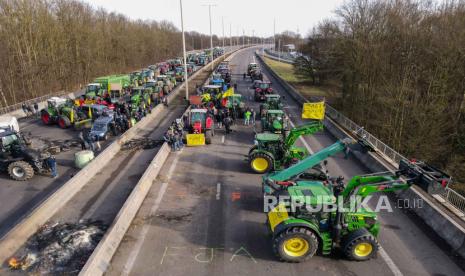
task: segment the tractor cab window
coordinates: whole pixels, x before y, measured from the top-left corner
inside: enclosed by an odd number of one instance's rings
[[[191,116],[191,121],[194,122],[199,121],[203,122],[205,120],[206,114],[207,113],[192,113]]]
[[[100,86],[96,85],[88,85],[86,90],[88,91],[86,92],[97,92],[99,90]]]
[[[13,134],[7,136],[5,136],[1,138],[2,148],[6,150],[10,149],[12,145],[17,144],[19,143],[19,139],[17,135]]]
[[[270,84],[268,83],[260,83],[260,89],[264,89],[264,90],[269,88]]]

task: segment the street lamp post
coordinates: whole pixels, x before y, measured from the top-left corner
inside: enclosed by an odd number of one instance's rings
[[[224,17],[222,17],[222,35],[223,33],[222,38],[222,46],[224,50],[225,44],[225,40],[224,25]]]
[[[213,72],[213,47],[212,32],[211,15],[211,9],[212,5],[210,4],[208,5],[209,9],[209,17],[210,33],[210,47],[211,63],[211,69]]]
[[[184,71],[185,91],[185,95],[186,101],[189,100],[188,83],[187,61],[186,56],[186,48],[185,37],[183,20],[182,1],[183,0],[180,0],[180,5],[181,21],[182,39],[183,49],[183,53]]]

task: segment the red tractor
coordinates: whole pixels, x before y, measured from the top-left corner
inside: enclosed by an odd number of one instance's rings
[[[187,118],[185,118],[186,126],[188,133],[186,136],[187,144],[189,146],[194,146],[207,144],[211,144],[212,138],[214,134],[214,122],[213,117],[208,114],[206,109],[190,109],[187,114],[186,113]]]
[[[268,95],[273,94],[273,90],[271,86],[271,82],[267,81],[261,81],[257,86],[255,89],[254,96],[254,100],[257,101],[263,101],[266,99],[266,95]]]

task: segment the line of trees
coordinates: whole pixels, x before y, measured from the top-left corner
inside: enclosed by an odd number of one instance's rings
[[[22,101],[62,90],[68,91],[86,83],[98,76],[115,73],[128,72],[171,58],[182,55],[181,33],[172,23],[164,21],[160,22],[153,21],[131,20],[121,14],[111,13],[101,9],[95,10],[89,4],[73,0],[0,0],[0,69],[0,107],[14,104]],[[194,32],[186,32],[186,50],[206,48],[210,47],[210,36]],[[212,39],[215,46],[222,45],[222,41],[216,34]],[[230,40],[226,38],[225,45],[229,44]],[[234,37],[233,44],[238,41]]]
[[[342,93],[338,107],[349,117],[405,155],[423,159],[446,169],[463,183],[465,183],[465,107],[464,99],[465,87],[465,0],[438,2],[431,1],[411,0],[352,0],[345,3],[337,9],[335,19],[322,21],[310,34],[306,43],[301,49],[310,59],[308,72],[317,84],[337,83]]]

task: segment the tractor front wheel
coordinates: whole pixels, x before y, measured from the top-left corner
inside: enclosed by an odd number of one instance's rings
[[[273,166],[273,161],[271,157],[265,154],[261,153],[257,153],[255,154],[251,154],[253,155],[249,158],[250,162],[250,166],[252,170],[256,173],[263,174],[261,173],[266,173],[272,170]]]
[[[8,173],[12,179],[19,181],[25,181],[33,177],[34,175],[34,170],[30,164],[24,161],[17,161],[10,164],[9,163],[8,169]]]
[[[306,228],[300,227],[294,227],[282,232],[273,239],[273,249],[275,253],[280,259],[281,261],[297,263],[302,262],[306,260],[314,255],[318,248],[318,240],[315,234],[311,231]]]
[[[364,228],[362,228],[348,234],[346,238],[344,238],[342,248],[344,253],[348,259],[358,261],[363,261],[368,260],[376,256],[379,246],[378,242],[374,236]]]
[[[58,120],[58,124],[60,128],[65,129],[71,126],[71,123],[69,118],[64,116],[61,116]]]

